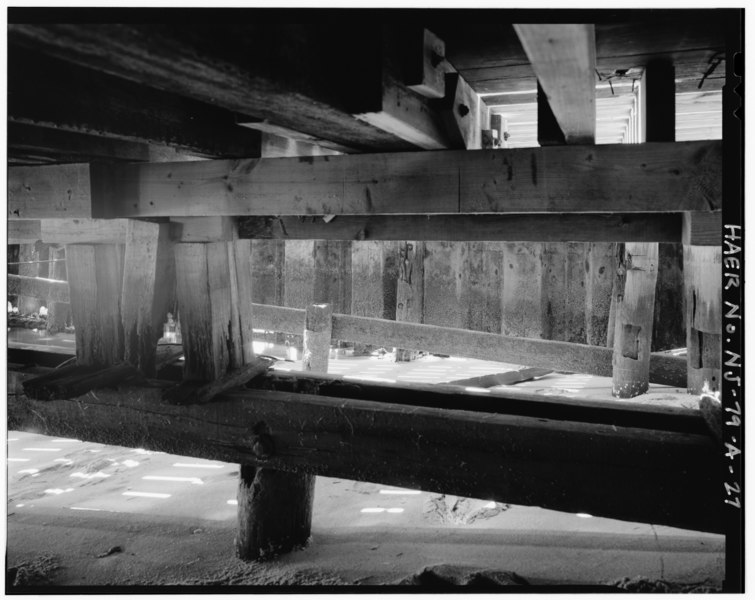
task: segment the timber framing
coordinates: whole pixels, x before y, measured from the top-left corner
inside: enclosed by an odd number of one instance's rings
[[[512,415],[491,414],[262,390],[230,391],[208,404],[180,406],[160,402],[161,388],[122,387],[117,390],[103,389],[71,400],[35,401],[10,389],[8,412],[11,429],[35,428],[46,434],[148,449],[288,471],[375,482],[566,511],[720,532],[723,513],[717,488],[717,456],[712,438],[701,434]],[[257,451],[255,432],[264,427],[274,444],[264,454]],[[69,413],[87,410],[87,420],[69,419]]]
[[[209,161],[182,163],[16,167],[9,168],[9,218],[27,219],[65,217],[108,218],[222,216],[518,213],[671,212],[720,210],[721,203],[722,142],[700,142],[551,147],[526,149],[432,152]]]

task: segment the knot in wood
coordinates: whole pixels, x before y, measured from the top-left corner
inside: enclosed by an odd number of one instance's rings
[[[271,457],[274,453],[274,444],[272,438],[267,434],[262,433],[254,436],[252,440],[252,451],[255,456],[260,459],[265,459]]]

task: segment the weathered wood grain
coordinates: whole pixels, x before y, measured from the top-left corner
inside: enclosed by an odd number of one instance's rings
[[[514,28],[521,42],[539,82],[548,98],[548,102],[568,144],[593,144],[595,139],[595,101],[596,59],[595,26],[591,24],[514,24]]]
[[[625,253],[626,283],[623,297],[618,304],[613,352],[613,395],[621,398],[634,397],[647,391],[649,383],[650,358],[656,282],[658,274],[658,244],[626,244]]]
[[[122,388],[117,391],[104,389],[70,401],[36,402],[19,395],[9,397],[9,427],[96,442],[128,446],[296,472],[378,482],[412,488],[593,515],[712,531],[722,531],[718,460],[713,439],[705,435],[498,414],[487,414],[258,390],[230,393],[206,405],[175,406],[159,403],[159,389]],[[270,437],[271,445],[260,443],[260,432]],[[86,409],[87,419],[74,418],[81,411]]]
[[[32,244],[42,239],[41,234],[41,220],[30,219],[28,220],[7,220],[7,244]]]
[[[686,245],[709,246],[720,246],[722,242],[723,229],[721,212],[717,211],[715,212],[687,212],[683,213],[682,232],[682,243]]]
[[[127,227],[121,305],[121,313],[124,335],[124,360],[135,366],[147,377],[153,377],[156,371],[155,356],[157,343],[163,333],[163,325],[167,320],[168,313],[174,311],[175,299],[175,269],[174,248],[170,238],[170,225],[166,223],[153,223],[130,220]]]
[[[640,241],[679,242],[681,235],[681,218],[679,214],[662,214],[622,213],[618,214],[554,214],[416,215],[364,216],[342,215],[328,222],[318,217],[307,218],[291,217],[246,217],[239,219],[239,234],[240,238],[293,240],[300,239],[374,241],[382,240],[401,241],[412,238],[418,241],[495,241],[518,242],[532,241],[551,242],[613,242]]]
[[[65,218],[92,218],[92,194],[90,184],[90,170],[87,164],[64,165],[28,167],[13,167],[8,169],[8,202],[7,211],[8,219]]]
[[[114,365],[122,360],[124,355],[124,339],[121,306],[124,260],[124,246],[115,244],[86,245],[82,244],[71,244],[66,246],[67,268],[72,316],[75,329],[77,364],[105,367]]]
[[[694,142],[631,144],[467,151],[454,151],[262,159],[184,163],[129,164],[92,169],[94,198],[87,217],[232,216],[380,214],[654,212],[710,211],[721,207],[721,141]],[[36,210],[36,214],[26,214],[30,187],[42,205],[54,205],[61,193],[59,169],[85,177],[86,167],[68,165],[64,167],[9,168],[9,213],[14,218],[62,216],[50,208]]]
[[[126,243],[126,237],[129,219],[95,219],[81,218],[73,219],[45,218],[40,221],[41,227],[41,239],[47,243],[64,244],[86,243],[90,244],[103,243]]]

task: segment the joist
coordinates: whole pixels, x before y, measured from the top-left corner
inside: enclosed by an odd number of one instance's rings
[[[478,241],[607,242],[639,241],[680,242],[682,222],[680,214],[662,214],[622,213],[618,214],[546,214],[524,215],[520,214],[450,215],[388,215],[363,216],[343,215],[327,222],[319,217],[244,217],[238,221],[239,238],[295,240],[315,239],[322,240],[386,240],[399,241],[410,239],[421,241]],[[710,213],[695,213],[702,216]]]
[[[553,114],[561,129],[568,144],[592,144],[595,140],[595,126],[596,110],[594,89],[596,76],[595,26],[590,24],[515,24],[514,28],[531,63],[540,85],[544,91]]]
[[[628,520],[713,531],[722,529],[722,506],[719,490],[719,462],[715,444],[708,435],[511,415],[481,413],[251,389],[227,394],[208,404],[180,406],[160,403],[160,389],[124,387],[118,390],[103,389],[72,400],[37,402],[18,394],[8,397],[9,428],[102,443],[134,447],[280,470],[374,482],[464,496]],[[261,443],[262,428],[273,444]],[[73,416],[86,410],[86,421]]]
[[[186,163],[13,167],[9,169],[9,219],[71,217],[130,218],[145,217],[485,213],[607,213],[709,211],[721,208],[722,143],[718,141],[633,144],[468,151],[450,151],[238,160],[234,161],[217,160]]]
[[[375,26],[347,27],[334,23],[308,26],[271,22],[246,23],[242,21],[224,28],[205,24],[189,25],[177,33],[174,27],[157,24],[41,24],[15,23],[9,27],[9,39],[12,43],[129,80],[243,115],[251,115],[285,130],[301,132],[322,145],[334,144],[335,148],[376,149],[387,151],[412,149],[412,144],[352,117],[354,107],[380,93],[380,59],[378,30]],[[342,83],[343,73],[349,73],[350,85],[344,90]]]
[[[28,124],[44,125],[59,150],[74,156],[88,150],[91,156],[110,159],[151,160],[149,145],[178,150],[192,155],[216,158],[235,158],[259,156],[261,139],[259,132],[237,126],[236,121],[243,117],[231,111],[181,96],[170,89],[163,91],[126,80],[101,71],[95,72],[58,58],[47,57],[36,51],[11,44],[9,48],[8,81],[9,145],[14,146],[24,144],[45,149],[44,133],[29,131]]]

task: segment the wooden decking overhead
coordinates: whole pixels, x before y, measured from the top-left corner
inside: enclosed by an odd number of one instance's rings
[[[717,10],[522,11],[503,10],[314,12],[309,11],[111,12],[80,13],[72,9],[54,25],[58,12],[42,20],[40,11],[11,9],[9,16],[9,154],[11,164],[39,164],[101,160],[160,161],[190,158],[235,158],[259,156],[260,131],[292,137],[343,152],[376,152],[466,147],[469,143],[467,123],[474,122],[475,114],[463,118],[432,91],[411,83],[411,75],[428,55],[422,55],[423,31],[430,31],[445,44],[438,46],[445,56],[429,54],[430,65],[447,74],[459,73],[462,93],[479,95],[483,130],[488,111],[501,115],[509,147],[536,146],[536,72],[517,35],[516,26],[541,23],[585,23],[594,31],[597,143],[624,142],[637,84],[649,59],[670,59],[676,70],[678,141],[721,138],[721,90],[725,79],[726,21],[733,13]]]

